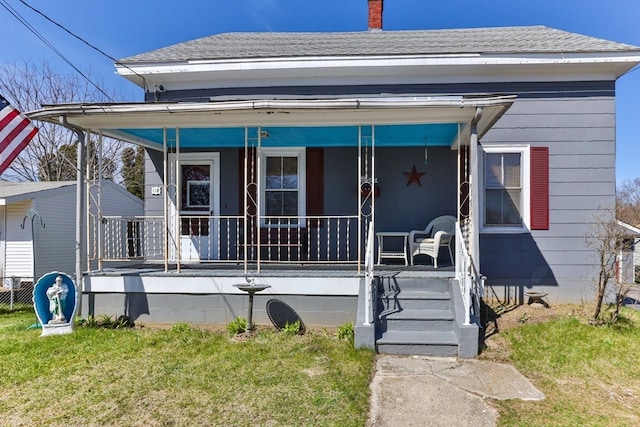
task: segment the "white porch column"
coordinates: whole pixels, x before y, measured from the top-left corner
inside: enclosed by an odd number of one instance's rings
[[[176,270],[179,274],[181,270],[182,233],[181,204],[182,196],[181,192],[182,184],[182,174],[180,166],[180,128],[175,128],[176,138],[175,142],[176,146],[175,167],[175,189],[176,198],[175,202],[176,220],[176,226],[177,230],[176,235]]]
[[[96,220],[97,226],[94,231],[97,235],[93,238],[97,240],[98,271],[103,269],[103,258],[104,254],[102,244],[103,246],[103,228],[102,221],[103,217],[102,200],[103,163],[103,133],[101,129],[99,132],[99,137],[97,146],[98,164],[98,183],[97,206]]]
[[[85,156],[84,152],[85,144],[85,133],[78,129],[74,129],[78,137],[77,146],[77,160],[76,199],[76,228],[75,257],[75,275],[78,306],[77,311],[77,315],[82,316],[82,312],[83,270],[82,265],[83,259],[86,259],[85,251],[85,225],[84,221],[85,203]]]
[[[168,206],[169,202],[168,193],[168,159],[167,136],[167,129],[163,127],[163,196],[164,200],[163,211],[164,234],[163,232],[164,244],[164,266],[165,272],[168,272],[169,266],[168,262],[169,258],[169,223]]]
[[[470,208],[470,227],[469,231],[470,245],[470,252],[471,258],[478,272],[480,269],[479,230],[480,227],[479,220],[479,183],[480,179],[479,174],[479,149],[477,124],[482,115],[482,108],[477,107],[475,115],[470,124],[470,161],[471,165],[470,194],[471,199]]]
[[[371,201],[371,222],[374,226],[370,229],[375,233],[375,185],[376,181],[375,164],[375,125],[372,125],[371,128],[371,191],[370,195]]]
[[[358,190],[357,191],[357,209],[358,217],[357,221],[358,227],[357,254],[358,272],[359,274],[361,270],[362,258],[362,198],[361,194],[362,178],[362,130],[361,126],[358,126],[358,132],[357,173]]]
[[[249,153],[249,128],[245,127],[244,163],[244,169],[243,176],[244,180],[243,187],[243,221],[244,225],[243,240],[243,259],[244,273],[248,273],[248,247],[249,221],[248,214],[249,192],[248,188],[249,182],[248,175]]]
[[[257,272],[260,273],[261,269],[261,234],[260,230],[262,223],[262,208],[263,198],[262,194],[265,184],[262,180],[262,175],[261,171],[263,166],[262,163],[262,131],[260,126],[256,129],[257,135],[257,147],[255,157],[256,170],[255,172],[256,176],[255,181],[257,182],[256,193],[256,240],[257,242],[256,267]]]
[[[370,128],[370,135],[363,135],[363,125],[358,125],[358,150],[357,159],[358,163],[357,170],[358,175],[357,179],[358,185],[357,197],[358,227],[358,273],[360,273],[366,249],[366,240],[363,242],[363,231],[368,229],[368,225],[362,225],[366,217],[371,223],[375,224],[375,197],[374,193],[375,181],[375,125],[368,125]],[[362,197],[362,185],[367,182],[371,188],[369,195]],[[365,205],[369,203],[368,207]]]

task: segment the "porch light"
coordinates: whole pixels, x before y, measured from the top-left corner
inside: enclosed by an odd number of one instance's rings
[[[260,138],[268,138],[270,135],[271,134],[267,131],[262,130],[258,132],[260,133],[259,134]]]

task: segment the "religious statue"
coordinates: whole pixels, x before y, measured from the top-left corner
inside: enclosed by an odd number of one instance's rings
[[[47,289],[46,294],[49,301],[49,311],[52,315],[52,319],[47,323],[52,324],[66,323],[66,319],[64,313],[65,303],[68,292],[68,286],[63,281],[62,277],[58,274],[53,285]]]

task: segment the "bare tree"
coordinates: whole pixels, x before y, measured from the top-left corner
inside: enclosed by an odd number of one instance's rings
[[[628,224],[635,226],[640,226],[640,178],[636,178],[633,180],[627,180],[623,182],[621,187],[617,190],[616,205],[616,214],[618,219]]]
[[[602,210],[593,217],[594,221],[590,231],[585,234],[585,240],[588,247],[592,248],[595,252],[598,270],[594,278],[595,290],[594,309],[591,319],[591,323],[615,323],[618,319],[621,306],[630,289],[630,284],[626,279],[621,270],[624,262],[623,256],[629,253],[630,249],[629,237],[626,231],[617,221],[613,210]],[[602,318],[604,301],[613,294],[613,304],[609,319],[603,320]]]
[[[23,112],[39,109],[44,104],[55,104],[73,102],[99,102],[106,101],[105,95],[84,79],[74,74],[63,74],[53,70],[44,59],[40,64],[25,62],[21,64],[12,63],[0,65],[0,93],[15,107]],[[39,132],[3,174],[2,179],[25,181],[57,181],[74,179],[76,175],[75,157],[76,137],[74,133],[62,126],[44,122],[36,122]],[[120,159],[124,143],[106,138],[103,145],[103,158],[108,159]],[[103,162],[103,175],[111,179],[120,171],[113,161]],[[95,138],[89,141],[89,153],[95,157],[96,150],[92,149],[95,144]],[[93,159],[90,164],[97,165],[97,161]]]

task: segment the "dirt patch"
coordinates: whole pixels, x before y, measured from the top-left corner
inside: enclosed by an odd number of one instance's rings
[[[565,304],[549,306],[526,305],[514,305],[508,306],[497,304],[490,304],[481,306],[483,321],[485,325],[485,341],[480,357],[484,359],[507,362],[509,358],[509,346],[501,332],[526,324],[532,324],[544,322],[556,319],[577,316],[583,318],[588,316],[588,307],[574,304]]]
[[[258,334],[257,330],[253,330],[255,331],[248,331],[241,333],[236,334],[231,337],[231,341],[236,342],[242,342],[250,340],[258,336]]]

